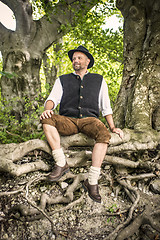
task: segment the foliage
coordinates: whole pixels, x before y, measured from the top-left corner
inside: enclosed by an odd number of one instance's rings
[[[117,210],[117,205],[116,204],[112,204],[110,208],[109,206],[109,212],[112,213],[116,212]]]
[[[1,111],[0,118],[0,143],[10,143],[14,142],[17,143],[29,140],[30,139],[39,138],[43,138],[42,133],[42,128],[41,131],[37,131],[37,128],[35,127],[39,115],[42,110],[42,107],[40,107],[40,103],[39,106],[35,111],[30,111],[31,108],[33,108],[33,104],[29,100],[24,98],[25,99],[20,99],[24,101],[25,101],[25,111],[26,113],[24,117],[20,123],[16,120],[14,115],[12,115],[12,109],[8,103],[4,99],[3,102],[0,98],[0,113]],[[11,73],[5,72],[0,69],[0,74],[8,78],[12,78],[15,77],[15,73]],[[19,101],[18,97],[17,97],[13,99],[10,99],[10,101],[17,102]],[[38,100],[39,103],[43,96],[43,95],[41,95]],[[32,112],[31,114],[29,113]]]
[[[0,75],[4,76],[8,78],[13,78],[17,76],[14,72],[12,73],[8,72],[0,71]]]
[[[113,31],[113,29],[106,29],[105,24],[106,18],[114,14],[115,14],[121,19],[122,17],[119,11],[114,7],[114,1],[111,0],[107,1],[101,1],[89,12],[84,17],[83,10],[75,16],[76,25],[72,26],[68,22],[67,27],[63,26],[61,27],[61,31],[68,32],[59,43],[52,45],[47,51],[49,71],[51,73],[53,64],[57,69],[57,75],[68,73],[73,71],[72,66],[67,54],[70,49],[75,48],[80,45],[84,45],[93,55],[95,59],[95,65],[90,71],[102,74],[108,84],[111,103],[113,105],[120,87],[123,66],[122,43],[123,33],[121,29],[117,31]],[[0,120],[0,126],[1,130],[0,135],[0,143],[20,142],[35,138],[43,138],[44,136],[42,130],[37,130],[37,126],[39,125],[39,116],[43,110],[43,104],[51,89],[55,79],[51,79],[50,83],[46,84],[44,73],[41,68],[40,76],[42,88],[42,92],[37,100],[37,105],[36,109],[32,109],[34,105],[29,100],[24,98],[25,104],[25,114],[20,122],[16,121],[14,116],[11,115],[12,109],[9,108],[7,102],[0,103],[0,109],[1,113]],[[34,19],[37,19],[45,15],[46,15],[50,22],[50,14],[56,6],[57,1],[37,0],[32,2],[31,0],[34,11]],[[9,73],[3,72],[1,67],[0,71],[1,75],[4,75],[9,78],[14,77],[14,73]],[[12,99],[12,101],[18,101],[18,99]]]
[[[19,123],[12,114],[12,109],[11,109],[6,101],[2,102],[0,102],[0,113],[1,111],[0,120],[0,142],[1,144],[6,143],[10,143],[14,142],[17,143],[26,141],[30,139],[37,139],[35,138],[43,139],[44,137],[42,129],[40,126],[39,116],[43,109],[42,105],[42,101],[44,101],[43,96],[39,96],[39,97],[40,98],[36,99],[39,103],[36,109],[33,107],[33,103],[29,101],[30,100],[24,98],[25,104],[25,115]],[[11,100],[16,102],[20,99],[16,98]]]
[[[34,18],[39,18],[41,16],[46,15],[46,16],[50,22],[50,18],[49,15],[54,9],[58,0],[51,0],[53,1],[47,0],[31,0],[33,9],[34,11]]]
[[[63,31],[66,31],[66,27],[69,29],[69,33],[63,37],[62,43],[59,43],[47,51],[48,59],[50,63],[50,70],[53,63],[57,66],[58,70],[58,75],[64,74],[73,71],[71,62],[68,60],[68,56],[67,54],[69,50],[75,48],[80,45],[84,45],[93,55],[95,59],[95,63],[91,70],[92,71],[103,75],[109,87],[109,91],[112,107],[116,99],[120,86],[122,74],[123,66],[123,33],[122,29],[115,31],[113,29],[109,29],[105,27],[106,18],[114,14],[120,19],[122,19],[120,12],[116,9],[112,1],[104,1],[100,3],[86,15],[82,17],[82,13],[76,15],[77,20],[78,24],[73,27],[68,23],[67,27],[63,26]],[[58,47],[59,51],[55,51]]]

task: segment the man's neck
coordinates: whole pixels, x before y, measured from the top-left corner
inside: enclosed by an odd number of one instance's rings
[[[78,70],[80,71],[75,71],[75,73],[81,77],[82,80],[84,76],[87,72],[87,70]]]

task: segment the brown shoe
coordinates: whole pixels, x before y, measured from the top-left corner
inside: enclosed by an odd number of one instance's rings
[[[69,171],[69,167],[67,163],[66,163],[64,167],[61,167],[56,164],[54,166],[53,171],[49,174],[48,179],[48,181],[52,182],[57,181],[67,172]]]
[[[101,197],[99,193],[98,184],[94,185],[90,185],[88,181],[88,179],[86,180],[82,183],[82,185],[85,191],[88,191],[88,195],[89,195],[91,199],[99,203],[101,203]]]

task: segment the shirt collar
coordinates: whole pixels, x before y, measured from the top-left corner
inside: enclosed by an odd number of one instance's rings
[[[88,70],[85,74],[85,75],[89,73]],[[73,73],[75,75],[79,75],[74,72]]]

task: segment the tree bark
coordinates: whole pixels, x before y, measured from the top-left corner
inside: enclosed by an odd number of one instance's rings
[[[128,1],[124,0],[117,0],[117,6],[122,13],[124,18],[124,67],[123,78],[114,111],[115,116],[115,120],[118,126],[123,127],[127,127],[133,129],[140,130],[154,129],[160,131],[160,123],[158,120],[160,116],[160,86],[159,82],[160,62],[160,47],[159,43],[160,39],[160,27],[159,23],[160,13],[160,2],[157,0],[148,1],[138,0],[135,1],[131,0]]]

